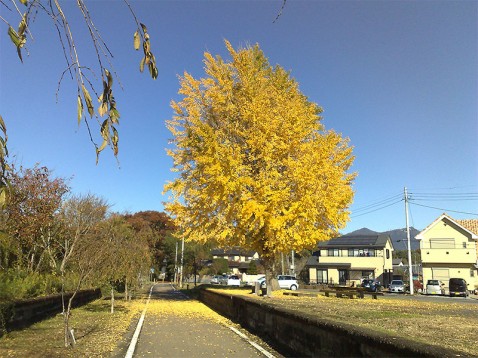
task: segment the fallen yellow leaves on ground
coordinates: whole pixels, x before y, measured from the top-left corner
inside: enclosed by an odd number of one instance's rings
[[[188,319],[188,318],[195,319],[206,319],[225,324],[232,324],[229,320],[217,313],[202,303],[198,301],[190,299],[183,299],[181,300],[153,300],[148,304],[147,315],[154,315],[159,318]]]
[[[138,316],[145,306],[145,300],[137,300],[129,302],[116,300],[115,313],[110,314],[110,304],[108,300],[100,299],[72,311],[71,326],[74,330],[77,344],[72,348],[65,348],[63,339],[63,316],[60,314],[50,319],[39,322],[21,331],[12,331],[0,339],[0,357],[93,357],[110,356],[117,346],[133,319]]]

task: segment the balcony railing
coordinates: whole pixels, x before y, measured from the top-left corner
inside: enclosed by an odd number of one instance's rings
[[[476,244],[472,243],[469,243],[465,242],[461,244],[455,244],[441,245],[428,242],[422,242],[421,245],[420,249],[423,250],[433,250],[440,249],[438,250],[449,249],[453,249],[472,250],[476,250]]]

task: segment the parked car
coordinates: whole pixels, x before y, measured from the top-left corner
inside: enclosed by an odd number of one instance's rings
[[[461,278],[450,278],[449,281],[449,295],[452,296],[461,296],[466,297],[469,295],[467,287],[467,284],[465,280]]]
[[[217,275],[214,275],[211,279],[210,283],[213,284],[218,284],[220,283],[219,280],[221,276]]]
[[[220,277],[219,275],[218,281],[220,285],[227,285],[228,279],[228,275],[221,275]]]
[[[266,277],[264,276],[262,277],[260,277],[255,281],[258,282],[261,288],[266,287]]]
[[[381,291],[382,286],[381,285],[379,281],[372,280],[368,279],[364,279],[362,282],[361,287],[363,287],[366,291],[373,292]]]
[[[299,287],[297,280],[294,276],[288,275],[278,275],[277,278],[280,288],[283,289],[297,290]],[[266,277],[261,277],[255,282],[259,282],[261,288],[262,288],[266,287]]]
[[[284,289],[297,290],[299,287],[297,280],[294,276],[288,275],[279,275],[277,278],[280,288]]]
[[[445,285],[442,281],[433,279],[434,280],[428,280],[426,286],[425,294],[430,295],[444,295],[445,291],[444,287]]]
[[[389,290],[390,292],[403,293],[406,291],[404,282],[401,280],[392,280],[392,281],[389,286]]]
[[[236,275],[229,275],[227,279],[227,285],[230,286],[240,286],[240,278]]]

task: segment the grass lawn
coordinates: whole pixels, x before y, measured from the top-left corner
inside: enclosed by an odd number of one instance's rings
[[[252,289],[216,289],[225,293],[242,295],[262,301],[266,300],[270,305],[325,319],[346,323],[366,328],[393,337],[402,337],[421,342],[464,352],[473,356],[478,356],[478,344],[476,338],[476,330],[478,326],[478,304],[470,304],[446,301],[440,302],[428,302],[417,300],[410,300],[394,299],[389,296],[374,300],[367,296],[363,299],[354,299],[319,296],[315,297],[297,297],[283,295],[284,290],[274,291],[271,298],[263,298],[250,293]]]
[[[13,331],[0,338],[0,357],[100,357],[111,356],[135,316],[139,315],[144,306],[145,301],[140,299],[127,302],[120,300],[115,300],[115,314],[110,314],[110,300],[99,299],[79,308],[73,309],[70,324],[74,329],[77,344],[71,348],[64,348],[63,323],[63,316],[59,314],[52,318],[37,323],[21,331]]]

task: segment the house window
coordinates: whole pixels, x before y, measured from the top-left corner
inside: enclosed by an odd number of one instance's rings
[[[326,269],[318,269],[317,272],[317,283],[328,283],[328,274]]]
[[[351,257],[355,257],[359,256],[359,249],[350,249],[348,250],[349,252],[349,256]]]
[[[366,257],[375,256],[375,250],[373,249],[364,249],[363,251],[363,255],[361,256],[368,256]]]
[[[455,240],[452,238],[434,238],[430,239],[430,248],[433,249],[446,249],[455,248]]]
[[[467,248],[467,243],[465,242],[463,242],[463,248]]]
[[[339,256],[339,249],[328,249],[328,256],[332,256],[337,257]]]
[[[390,250],[388,249],[386,249],[386,259],[389,259],[390,257]]]
[[[362,271],[361,273],[362,278],[370,279],[374,279],[374,271],[370,271],[366,270],[368,271]]]
[[[470,271],[470,277],[474,277],[475,275],[475,271],[476,270],[472,269]]]

